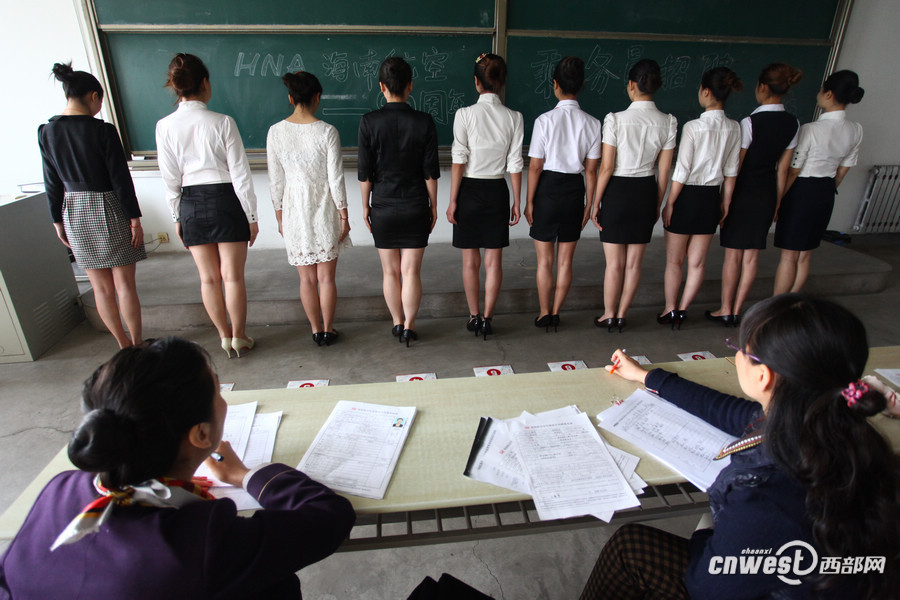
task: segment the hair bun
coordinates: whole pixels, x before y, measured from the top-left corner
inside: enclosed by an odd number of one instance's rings
[[[71,66],[71,62],[66,64],[62,63],[56,63],[53,65],[52,72],[56,79],[63,82],[69,80],[74,72]]]
[[[856,87],[856,88],[851,95],[850,103],[853,104],[859,103],[863,99],[865,91],[863,87]]]
[[[129,419],[121,417],[112,410],[105,408],[91,410],[86,414],[73,434],[68,446],[68,455],[73,464],[80,469],[91,472],[100,472],[111,471],[126,462],[132,453],[135,430],[134,425]]]
[[[743,83],[736,73],[732,71],[726,75],[725,79],[725,83],[731,90],[736,91],[742,91],[744,87]]]
[[[788,84],[792,87],[800,82],[803,76],[802,70],[792,67],[788,76]]]

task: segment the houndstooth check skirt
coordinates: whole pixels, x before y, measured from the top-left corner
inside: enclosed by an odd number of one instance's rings
[[[130,265],[146,258],[146,254],[143,243],[140,248],[132,247],[130,221],[125,216],[117,197],[114,192],[77,191],[79,192],[65,192],[63,206],[63,223],[70,246],[77,262],[83,269],[102,269]]]

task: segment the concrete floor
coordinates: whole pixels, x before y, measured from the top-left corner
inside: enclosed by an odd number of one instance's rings
[[[510,363],[517,372],[544,371],[548,361],[582,359],[591,367],[601,367],[614,349],[623,346],[632,354],[645,354],[654,362],[674,361],[681,352],[708,350],[720,357],[728,353],[721,340],[734,332],[702,320],[702,310],[716,308],[708,297],[691,308],[691,318],[682,331],[671,332],[653,322],[660,298],[631,310],[628,329],[622,334],[604,332],[589,325],[596,309],[566,311],[558,334],[533,328],[534,311],[498,314],[494,322],[496,335],[485,342],[464,332],[465,317],[422,318],[417,324],[422,338],[408,350],[389,335],[389,320],[339,320],[340,342],[329,348],[313,346],[306,325],[258,325],[250,329],[260,346],[245,358],[227,360],[217,349],[216,335],[212,327],[151,327],[144,332],[149,336],[178,335],[197,341],[214,352],[216,366],[222,382],[235,382],[235,389],[281,388],[291,379],[330,379],[332,385],[390,381],[397,374],[432,370],[441,378],[472,376],[472,366]],[[305,599],[404,599],[424,576],[449,572],[498,599],[576,599],[599,551],[614,528],[598,527],[584,530],[404,549],[338,554],[301,572]],[[83,323],[34,363],[0,364],[0,454],[5,468],[0,471],[0,511],[4,510],[64,444],[80,418],[79,401],[80,385],[90,372],[116,350],[112,337]],[[900,291],[900,235],[857,236],[850,247],[891,265],[879,293],[853,294],[863,286],[840,288],[846,294],[833,298],[859,315],[866,325],[871,346],[894,345],[900,340],[900,320],[896,316]],[[685,536],[694,528],[691,518],[656,523]],[[814,273],[833,267],[833,260],[814,262]],[[828,289],[827,278],[816,283],[820,293]],[[771,250],[764,254],[770,263],[778,256]],[[650,248],[663,245],[656,239]]]

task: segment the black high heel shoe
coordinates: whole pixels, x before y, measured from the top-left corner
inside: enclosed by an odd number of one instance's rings
[[[545,332],[549,332],[549,328],[552,323],[552,315],[548,314],[534,319],[534,323],[535,327],[541,328],[545,328]]]
[[[328,346],[337,340],[338,336],[338,331],[334,330],[330,332],[322,332],[322,342],[320,345],[325,344],[323,345]]]
[[[321,346],[324,340],[324,332],[316,332],[312,334],[312,340],[318,345],[316,346]]]
[[[481,335],[486,342],[488,335],[492,335],[492,326],[491,322],[493,317],[484,317],[481,323],[478,331],[475,335]]]
[[[719,323],[726,327],[734,326],[735,322],[735,315],[719,315],[721,316],[712,315],[712,311],[705,311],[704,315],[707,320],[714,322]]]
[[[552,314],[550,315],[551,321],[549,325],[553,327],[555,332],[558,332],[558,327],[560,323],[560,318],[559,314]]]
[[[628,323],[624,317],[621,317],[616,319],[616,324],[619,333],[622,333]]]
[[[594,322],[595,326],[599,328],[607,328],[608,332],[612,332],[612,329],[617,325],[617,319],[614,317],[603,319],[600,317],[595,317]]]
[[[673,323],[673,319],[677,318],[677,311],[673,310],[660,315],[657,315],[656,319],[658,324],[663,325],[669,324]]]
[[[403,324],[395,324],[392,329],[391,332],[392,332],[392,336],[397,337],[399,337],[402,333],[404,328]]]
[[[483,318],[481,314],[470,315],[469,320],[466,325],[466,329],[470,332],[474,332],[476,338],[479,334],[480,330],[483,320]]]
[[[683,322],[687,320],[687,310],[677,310],[679,322],[678,323],[678,328],[679,332],[681,330],[681,326]]]
[[[418,337],[416,331],[409,329],[404,329],[399,337],[401,343],[405,342],[408,348],[410,340],[417,340]]]

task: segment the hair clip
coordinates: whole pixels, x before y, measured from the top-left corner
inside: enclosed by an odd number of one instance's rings
[[[863,395],[869,391],[869,386],[861,380],[854,383],[852,381],[841,393],[847,403],[847,406],[851,408],[856,405],[858,401]]]
[[[490,54],[487,52],[483,52],[476,58],[475,63],[478,64],[486,57]]]

